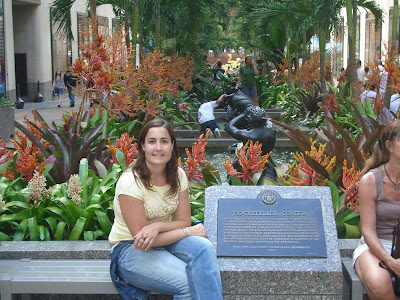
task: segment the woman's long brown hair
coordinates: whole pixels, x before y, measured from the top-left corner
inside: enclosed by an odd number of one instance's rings
[[[388,162],[390,157],[390,154],[385,144],[387,140],[388,141],[395,142],[396,139],[400,138],[400,120],[395,120],[386,126],[382,131],[377,143],[374,146],[373,152],[371,157],[366,161],[365,165],[360,174],[360,178],[368,172],[368,171]]]
[[[151,189],[152,186],[150,180],[151,173],[146,163],[145,153],[143,150],[142,146],[145,142],[145,139],[149,130],[152,128],[159,127],[165,128],[168,132],[170,136],[171,140],[173,144],[173,149],[171,158],[166,165],[165,169],[165,173],[167,184],[169,184],[170,188],[167,193],[167,196],[174,196],[177,194],[180,187],[180,183],[178,173],[178,151],[176,137],[172,126],[164,119],[157,118],[148,122],[143,128],[139,137],[138,142],[139,153],[135,163],[133,164],[132,171],[134,175],[136,181],[136,174],[147,189]]]

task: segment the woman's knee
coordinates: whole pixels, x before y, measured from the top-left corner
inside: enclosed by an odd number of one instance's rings
[[[368,272],[368,274],[364,274],[361,278],[367,291],[369,296],[374,299],[390,299],[390,295],[393,295],[393,290],[391,278],[389,274],[381,273]]]
[[[378,280],[370,281],[369,283],[365,283],[366,288],[369,296],[373,299],[390,299],[390,296],[394,294],[391,280],[384,279],[386,280]]]
[[[213,251],[213,246],[211,242],[206,238],[197,236],[191,236],[193,237],[189,237],[191,243],[198,249],[209,251]]]

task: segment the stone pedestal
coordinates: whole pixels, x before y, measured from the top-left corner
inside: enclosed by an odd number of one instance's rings
[[[5,142],[9,141],[12,137],[13,139],[15,134],[14,119],[14,107],[10,105],[1,105],[1,102],[0,104],[0,138]]]
[[[321,203],[322,215],[327,254],[327,258],[301,258],[295,257],[289,258],[267,257],[218,257],[219,264],[223,286],[224,298],[228,300],[235,299],[300,299],[304,300],[313,299],[342,299],[342,269],[331,199],[330,189],[323,187],[289,187],[267,186],[252,187],[248,186],[217,186],[206,189],[205,217],[205,224],[209,238],[217,250],[217,220],[218,198],[256,198],[259,193],[266,190],[272,190],[277,192],[284,198],[320,199]]]

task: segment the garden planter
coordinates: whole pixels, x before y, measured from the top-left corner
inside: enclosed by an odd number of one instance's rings
[[[15,117],[14,112],[14,106],[12,105],[7,105],[1,106],[0,104],[0,138],[5,142],[10,140],[10,138],[13,138],[15,133],[14,122]]]

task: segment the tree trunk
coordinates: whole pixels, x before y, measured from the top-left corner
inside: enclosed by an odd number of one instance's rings
[[[291,56],[289,43],[288,42],[287,51],[288,69],[288,80],[289,90],[292,91],[294,90],[293,80],[292,71],[292,60]]]
[[[302,64],[304,64],[306,60],[307,54],[307,34],[306,30],[304,30],[303,35],[303,57]]]
[[[98,33],[98,26],[96,8],[96,1],[94,0],[90,0],[89,2],[91,13],[92,32],[92,41],[95,42],[96,42],[96,38]]]
[[[125,0],[124,7],[124,24],[125,36],[125,40],[127,51],[130,47],[130,43],[129,26],[129,4],[128,0]]]
[[[398,39],[397,35],[398,21],[398,16],[399,18],[398,11],[399,7],[398,6],[398,0],[394,0],[393,17],[392,37],[391,42],[392,40],[392,49],[394,50],[398,50]]]
[[[397,35],[398,21],[398,0],[394,0],[393,15],[393,20],[392,29],[389,57],[391,58],[395,56],[398,52],[398,39]],[[391,77],[392,76],[388,75],[385,93],[384,98],[384,104],[382,105],[388,109],[390,109],[390,100],[392,93],[391,85],[392,83]]]
[[[347,72],[352,88],[353,98],[358,99],[361,93],[361,89],[360,84],[358,80],[357,73],[357,65],[355,56],[356,48],[356,34],[357,24],[356,19],[353,18],[353,2],[357,3],[356,0],[346,0],[347,23],[348,29],[348,40],[349,50],[348,63]]]
[[[326,38],[326,32],[322,30],[321,30],[318,35],[319,35],[319,40],[320,60],[320,83],[321,93],[326,93],[325,71],[325,66]],[[325,103],[325,96],[322,97],[322,102]]]
[[[160,35],[161,29],[161,19],[160,4],[161,0],[157,0],[156,4],[155,21],[155,27],[156,25],[155,32],[155,48],[158,50],[160,50],[161,46],[161,33]]]
[[[139,5],[138,0],[134,0],[133,3],[134,7],[133,12],[131,26],[132,39],[132,43],[134,46],[136,45],[138,41],[137,37],[139,24]]]

